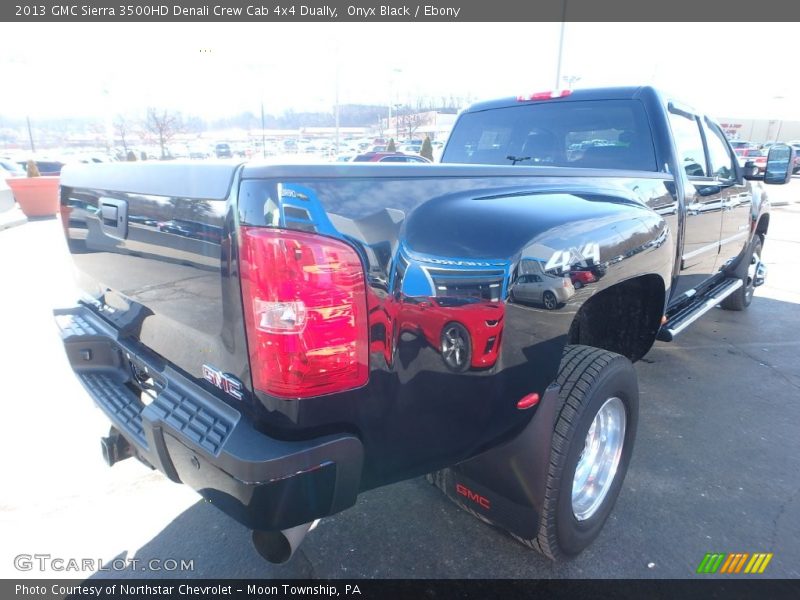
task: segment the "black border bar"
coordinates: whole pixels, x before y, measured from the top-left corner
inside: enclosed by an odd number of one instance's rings
[[[88,599],[119,600],[148,599],[229,598],[233,600],[270,598],[292,600],[332,598],[355,600],[528,600],[607,600],[611,599],[654,600],[678,598],[682,600],[704,599],[747,600],[759,598],[774,600],[795,600],[800,594],[800,580],[783,580],[756,578],[711,578],[699,575],[697,579],[671,580],[374,580],[190,580],[183,579],[161,580],[135,579],[47,580],[3,580],[0,584],[0,597],[6,600],[21,598],[84,600]],[[36,586],[45,593],[30,592]],[[265,588],[276,590],[264,593]],[[64,594],[62,590],[73,590]]]
[[[245,22],[272,23],[299,22],[483,22],[560,21],[635,22],[783,22],[800,20],[800,3],[784,0],[697,0],[382,0],[376,2],[365,0],[12,0],[0,4],[0,21],[19,22]],[[665,30],[664,44],[681,43]]]

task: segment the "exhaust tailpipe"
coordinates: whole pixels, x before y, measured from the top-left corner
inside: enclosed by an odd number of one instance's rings
[[[316,526],[319,520],[314,521],[280,531],[271,531],[253,530],[252,535],[252,543],[261,557],[273,564],[283,564],[289,560],[305,538],[306,534]]]

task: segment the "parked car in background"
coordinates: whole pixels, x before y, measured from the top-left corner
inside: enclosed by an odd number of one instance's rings
[[[736,154],[739,155],[746,156],[748,150],[758,150],[761,146],[758,144],[753,142],[741,140],[731,140],[730,144]]]
[[[414,143],[401,144],[398,149],[399,152],[409,154],[419,154],[422,147],[422,143],[412,142]]]
[[[353,162],[374,162],[409,163],[429,163],[432,162],[423,157],[416,155],[405,154],[398,152],[393,153],[387,152],[369,152],[357,156],[353,158]]]
[[[567,302],[575,294],[575,288],[570,278],[545,274],[524,274],[519,276],[511,294],[512,300],[525,303],[534,303],[543,305],[547,310],[553,310]]]
[[[793,174],[800,173],[800,140],[795,142],[788,143],[796,150],[796,154],[793,165],[793,171],[792,169]]]
[[[217,158],[232,158],[233,154],[230,145],[227,143],[218,143],[215,147],[215,154]]]
[[[5,180],[5,178],[0,176],[0,213],[13,208],[15,204],[15,200],[12,192]],[[0,174],[1,176],[4,169],[0,165]]]
[[[597,281],[597,276],[590,270],[571,270],[569,275],[575,289],[579,289],[590,283]]]
[[[38,160],[34,160],[41,176],[47,176],[60,175],[61,170],[65,163],[58,160]],[[18,161],[18,164],[25,172],[27,168],[27,160],[23,161]]]
[[[20,164],[10,159],[2,158],[0,161],[0,175],[3,175],[4,177],[13,176],[26,176],[26,170],[20,166]]]

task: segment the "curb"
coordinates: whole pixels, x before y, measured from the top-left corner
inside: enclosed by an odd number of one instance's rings
[[[13,227],[27,223],[28,219],[22,212],[18,205],[16,202],[11,209],[0,212],[0,231]]]

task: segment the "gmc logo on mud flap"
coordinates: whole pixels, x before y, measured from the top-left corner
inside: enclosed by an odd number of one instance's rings
[[[233,377],[207,365],[202,365],[203,378],[216,387],[238,400],[242,400],[242,384]]]
[[[469,500],[479,505],[485,509],[489,510],[491,509],[491,505],[490,501],[486,498],[474,492],[468,488],[461,484],[457,483],[456,486],[456,492],[460,495],[464,496]]]

